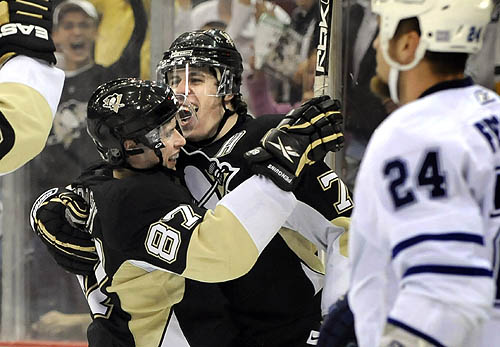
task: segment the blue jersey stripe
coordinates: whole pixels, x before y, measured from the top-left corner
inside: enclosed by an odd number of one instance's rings
[[[437,347],[445,347],[445,346],[435,339],[430,336],[419,331],[409,326],[404,323],[389,317],[387,322],[402,329],[407,331],[416,336],[417,336],[434,345]]]
[[[490,269],[477,267],[456,266],[436,265],[422,265],[420,266],[414,266],[407,269],[403,276],[404,277],[416,274],[427,273],[433,273],[454,275],[469,276],[477,276],[492,277],[492,272]]]
[[[455,233],[435,234],[422,234],[405,240],[400,242],[393,248],[392,253],[392,257],[393,259],[403,250],[410,247],[422,242],[429,241],[448,241],[469,242],[484,245],[483,237],[480,235],[467,233],[453,232]]]

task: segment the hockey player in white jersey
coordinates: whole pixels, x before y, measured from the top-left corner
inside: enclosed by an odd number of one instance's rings
[[[497,94],[474,83],[463,74],[468,54],[477,52],[481,47],[485,27],[489,21],[492,5],[490,0],[372,0],[372,10],[379,15],[379,34],[373,45],[377,52],[377,67],[374,82],[379,93],[385,90],[400,107],[378,127],[367,148],[356,182],[349,249],[352,268],[348,300],[354,315],[356,336],[361,347],[384,346],[480,346],[483,337],[483,346],[500,346],[500,326],[498,320],[488,336],[483,330],[492,312],[495,293],[494,277],[498,269],[498,250],[500,219],[500,99]]]

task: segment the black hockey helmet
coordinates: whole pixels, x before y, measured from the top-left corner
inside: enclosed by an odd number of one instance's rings
[[[239,52],[238,52],[232,39],[226,32],[218,29],[211,29],[207,30],[197,30],[184,33],[174,40],[170,47],[164,54],[163,59],[159,64],[157,70],[158,80],[169,83],[166,73],[175,69],[184,69],[187,64],[196,67],[209,67],[213,72],[219,83],[217,92],[217,96],[233,94],[238,94],[242,80],[241,76],[243,71],[242,58]]]
[[[159,134],[160,125],[170,121],[178,113],[179,103],[172,90],[169,86],[160,85],[155,82],[131,78],[120,78],[103,84],[97,88],[89,99],[87,111],[87,129],[103,159],[109,163],[118,166],[124,164],[125,155],[139,154],[143,151],[134,150],[125,152],[123,145],[124,140],[131,139],[152,149],[158,154],[160,148],[164,147]]]

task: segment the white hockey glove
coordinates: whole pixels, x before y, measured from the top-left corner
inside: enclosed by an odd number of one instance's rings
[[[324,158],[329,151],[337,151],[342,148],[343,136],[341,129],[342,121],[340,102],[336,100],[332,100],[327,96],[313,98],[296,109],[289,112],[276,128],[270,129],[261,140],[261,146],[245,153],[245,157],[254,173],[261,174],[269,178],[284,191],[291,191],[297,186],[302,172],[307,167]]]
[[[88,205],[84,199],[72,191],[67,189],[53,188],[43,194],[37,199],[32,207],[30,219],[32,229],[46,246],[49,252],[56,262],[58,264],[67,271],[74,274],[86,275],[92,273],[95,265],[98,261],[95,246],[91,236],[85,229],[89,213],[89,209]]]

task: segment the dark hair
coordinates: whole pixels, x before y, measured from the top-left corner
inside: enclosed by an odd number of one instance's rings
[[[431,70],[434,74],[445,75],[463,73],[465,69],[466,62],[468,57],[468,53],[460,53],[438,52],[427,50],[424,57],[430,64]],[[421,32],[418,20],[415,16],[411,18],[405,19],[400,21],[395,33],[394,38],[398,38],[402,35],[413,31],[417,32],[420,37]]]
[[[232,99],[231,100],[231,104],[238,115],[242,116],[246,115],[248,111],[247,109],[247,105],[242,99],[242,95],[239,93],[235,94],[234,94]]]

